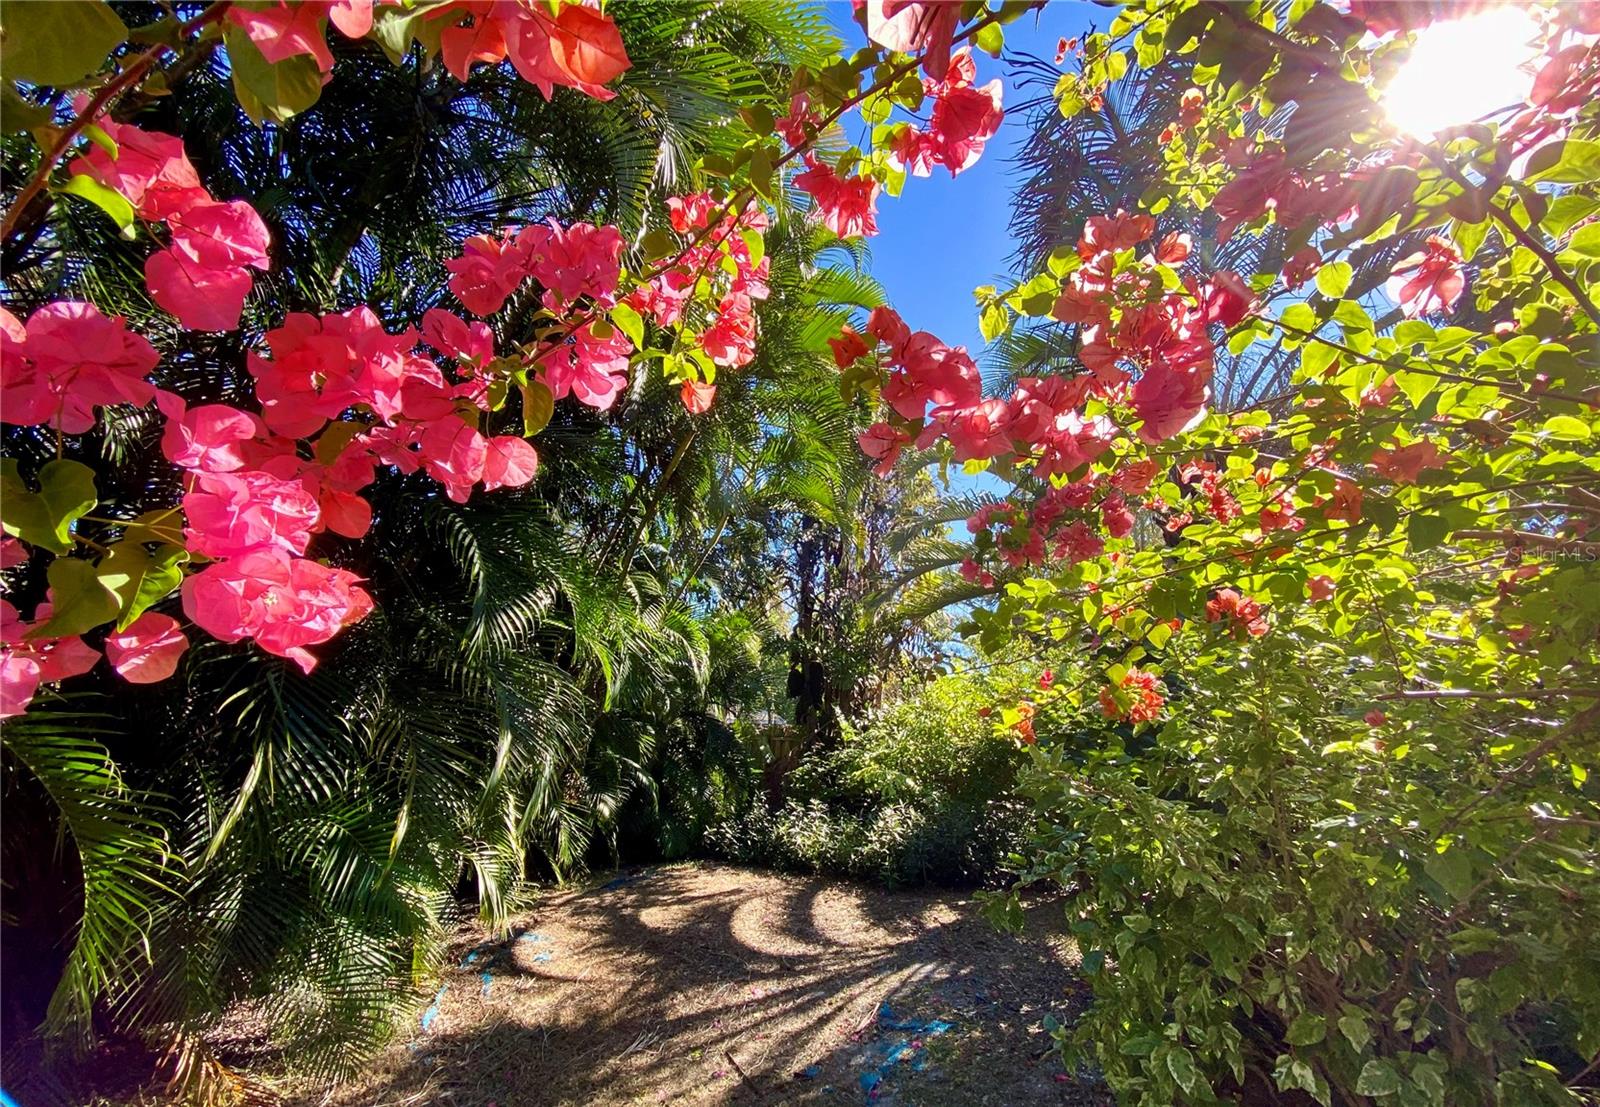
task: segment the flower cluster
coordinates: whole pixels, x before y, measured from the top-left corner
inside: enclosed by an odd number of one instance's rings
[[[1163,685],[1159,677],[1152,673],[1131,667],[1116,684],[1103,686],[1098,694],[1101,709],[1106,718],[1136,723],[1151,722],[1158,718],[1166,701],[1162,693]]]
[[[970,50],[964,49],[952,56],[943,80],[923,79],[925,93],[933,102],[927,131],[909,125],[902,133],[892,149],[895,161],[913,176],[928,176],[935,165],[944,166],[954,176],[977,162],[987,141],[997,132],[1003,118],[1001,81],[997,78],[980,88],[975,85],[976,69]]]
[[[147,340],[128,331],[123,317],[107,318],[91,304],[64,300],[41,307],[30,316],[25,326],[4,308],[0,308],[0,359],[5,367],[0,379],[0,421],[16,425],[48,425],[68,435],[86,432],[95,425],[95,407],[123,403],[144,407],[155,397],[155,388],[144,378],[158,364],[159,356]]]
[[[564,228],[553,220],[499,236],[477,235],[464,241],[462,256],[443,262],[452,275],[447,286],[470,312],[484,316],[497,312],[525,280],[532,279],[542,287],[544,307],[558,313],[585,295],[604,307],[613,303],[619,277],[623,241],[617,228],[579,223]]]
[[[707,192],[667,199],[671,230],[690,239],[669,266],[642,283],[626,298],[627,305],[662,328],[695,324],[689,331],[693,344],[715,368],[739,369],[755,357],[757,336],[755,305],[769,297],[770,258],[752,253],[752,243],[768,229],[767,214],[753,203],[734,214]],[[684,405],[693,414],[707,410],[715,397],[714,367],[703,380],[694,374],[693,361],[679,360]],[[702,318],[685,319],[686,307],[701,300],[710,305]]]
[[[877,234],[876,203],[880,185],[873,177],[865,175],[843,176],[835,166],[822,162],[808,152],[805,159],[806,171],[796,175],[794,185],[812,196],[818,216],[826,227],[841,238],[869,237]]]
[[[1012,568],[1040,564],[1048,559],[1085,560],[1102,554],[1106,538],[1126,538],[1134,527],[1133,505],[1146,494],[1161,469],[1153,459],[1113,461],[1106,473],[1086,475],[1126,430],[1147,446],[1173,437],[1203,413],[1214,363],[1213,325],[1231,327],[1258,309],[1255,298],[1239,278],[1225,270],[1183,284],[1160,271],[1184,263],[1191,249],[1187,235],[1171,233],[1140,259],[1132,251],[1156,233],[1152,217],[1121,213],[1089,219],[1077,246],[1077,266],[1067,274],[1051,314],[1081,328],[1080,359],[1089,372],[1075,377],[1022,378],[1008,398],[984,397],[977,368],[963,349],[950,349],[926,332],[912,332],[890,308],[873,310],[862,334],[848,327],[831,343],[837,364],[845,370],[874,355],[873,339],[888,370],[880,392],[891,413],[859,436],[860,446],[885,474],[908,445],[924,448],[944,439],[954,461],[1003,461],[1043,484],[1031,508],[1007,502],[987,506],[968,521],[983,553],[991,549]],[[1208,491],[1214,514],[1238,513],[1238,506],[1214,478]],[[985,584],[993,580],[976,558],[962,570],[967,579]]]
[[[1224,622],[1229,631],[1255,637],[1263,636],[1269,628],[1261,606],[1257,601],[1241,595],[1238,591],[1230,588],[1222,588],[1205,604],[1206,620],[1210,623]]]
[[[616,95],[603,86],[631,65],[615,23],[593,4],[567,3],[553,5],[485,0],[451,0],[427,8],[423,17],[437,43],[446,68],[457,80],[466,81],[474,64],[510,60],[519,74],[549,98],[555,86],[570,87],[603,101]],[[234,5],[226,14],[227,21],[243,29],[267,61],[277,63],[302,54],[312,56],[322,74],[330,73],[334,62],[325,38],[325,24],[331,22],[345,37],[365,37],[373,27],[373,0],[278,0],[266,4]]]
[[[89,671],[99,660],[100,654],[77,636],[41,636],[33,633],[50,618],[52,605],[49,601],[39,607],[32,622],[24,622],[9,601],[0,598],[0,718],[16,716],[24,712],[41,684],[54,682]]]
[[[250,269],[268,269],[269,232],[257,212],[244,201],[219,202],[203,187],[178,138],[101,118],[96,125],[112,139],[114,153],[95,144],[69,168],[124,196],[140,217],[152,223],[165,221],[169,234],[169,245],[146,258],[144,273],[153,300],[191,330],[226,331],[236,328],[253,282]]]

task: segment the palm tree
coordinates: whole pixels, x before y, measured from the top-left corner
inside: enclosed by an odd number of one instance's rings
[[[673,765],[710,766],[729,704],[711,702],[720,653],[748,649],[703,581],[744,514],[762,510],[835,511],[860,479],[852,436],[862,417],[840,399],[824,341],[850,313],[878,302],[876,289],[785,204],[768,239],[773,288],[757,362],[720,380],[714,411],[692,420],[661,383],[642,378],[610,414],[563,403],[540,440],[541,478],[530,488],[451,505],[424,481],[389,473],[372,488],[372,533],[311,551],[366,577],[380,609],[333,644],[310,677],[249,647],[197,644],[176,680],[135,690],[94,673],[5,728],[6,881],[52,911],[7,914],[7,976],[15,950],[70,947],[62,973],[38,972],[39,994],[9,1008],[7,1033],[31,1031],[52,988],[46,1032],[86,1037],[96,1025],[175,1047],[176,1075],[202,1092],[223,1072],[204,1037],[224,1011],[243,1003],[313,1072],[343,1072],[385,1037],[443,955],[450,926],[465,913],[503,923],[530,877],[570,878],[617,849],[618,814]],[[781,102],[792,68],[831,54],[834,43],[819,9],[703,0],[626,4],[611,4],[634,62],[609,103],[560,92],[548,102],[507,69],[488,67],[456,84],[415,53],[394,67],[368,44],[336,43],[338,62],[317,106],[280,127],[255,128],[238,112],[222,62],[203,59],[162,98],[135,105],[141,125],[179,134],[214,194],[249,198],[272,227],[274,258],[237,333],[210,336],[179,331],[149,301],[138,273],[143,251],[72,200],[46,207],[7,257],[7,305],[17,312],[69,293],[126,316],[164,351],[159,383],[195,400],[251,403],[243,356],[285,312],[369,304],[395,329],[447,298],[439,262],[474,231],[549,218],[615,223],[635,243],[658,219],[663,195],[692,188],[698,158],[728,149],[738,108]],[[149,413],[117,413],[103,430],[65,441],[64,452],[95,467],[104,512],[121,519],[177,496]],[[55,437],[7,426],[3,449],[27,472],[57,452]],[[19,607],[41,598],[44,575],[32,564],[11,573]],[[14,196],[25,141],[7,137],[5,191]],[[48,864],[36,846],[59,833],[73,848]],[[495,321],[502,341],[520,338],[516,304]],[[116,527],[84,524],[86,539],[113,538]],[[48,1072],[15,1089],[47,1095]],[[130,26],[157,9],[130,4]]]

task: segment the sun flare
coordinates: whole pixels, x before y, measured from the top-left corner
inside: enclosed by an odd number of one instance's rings
[[[1527,67],[1539,29],[1530,12],[1518,5],[1492,7],[1461,19],[1433,24],[1418,32],[1412,52],[1384,92],[1383,103],[1389,120],[1401,131],[1426,139],[1446,127],[1467,123],[1499,109],[1523,102],[1534,79]]]

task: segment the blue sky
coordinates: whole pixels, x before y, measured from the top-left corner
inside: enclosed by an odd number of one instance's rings
[[[1014,242],[1008,230],[1015,171],[1010,159],[1028,133],[1023,113],[1010,110],[1021,98],[1003,60],[977,53],[978,81],[982,85],[998,75],[1005,85],[1006,118],[977,164],[953,179],[940,167],[930,177],[909,179],[900,197],[879,197],[878,235],[870,240],[872,274],[885,286],[889,301],[913,328],[930,331],[951,345],[965,345],[976,359],[982,347],[972,289],[983,284],[1005,284]],[[1092,23],[1106,24],[1106,9],[1073,0],[1056,0],[1037,12],[1031,12],[1005,27],[1007,52],[1018,51],[1053,60],[1059,38],[1082,35]],[[833,1],[827,6],[834,25],[849,45],[860,45],[864,36],[852,20],[850,3]]]

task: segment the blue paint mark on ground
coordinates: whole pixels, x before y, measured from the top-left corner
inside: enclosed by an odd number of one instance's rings
[[[486,971],[481,974],[482,987],[480,992],[484,996],[488,996],[491,992],[493,977],[490,972]]]
[[[632,873],[620,874],[597,889],[603,891],[615,890],[631,883],[649,878],[654,875],[655,869],[645,869]]]
[[[921,1038],[945,1034],[955,1028],[953,1023],[939,1019],[922,1020],[896,1017],[892,1008],[886,1001],[878,1009],[877,1023],[880,1029],[897,1032],[874,1043],[871,1051],[875,1056],[870,1068],[859,1076],[859,1084],[869,1103],[881,1096],[883,1083],[894,1071],[897,1065],[908,1062],[913,1071],[923,1072],[927,1065],[927,1054]]]
[[[447,985],[442,985],[438,991],[431,1005],[422,1013],[420,1026],[423,1031],[428,1031],[439,1014],[440,1003],[447,989]]]
[[[553,959],[553,955],[548,952],[541,952],[534,955],[531,959],[535,962],[548,962]]]

